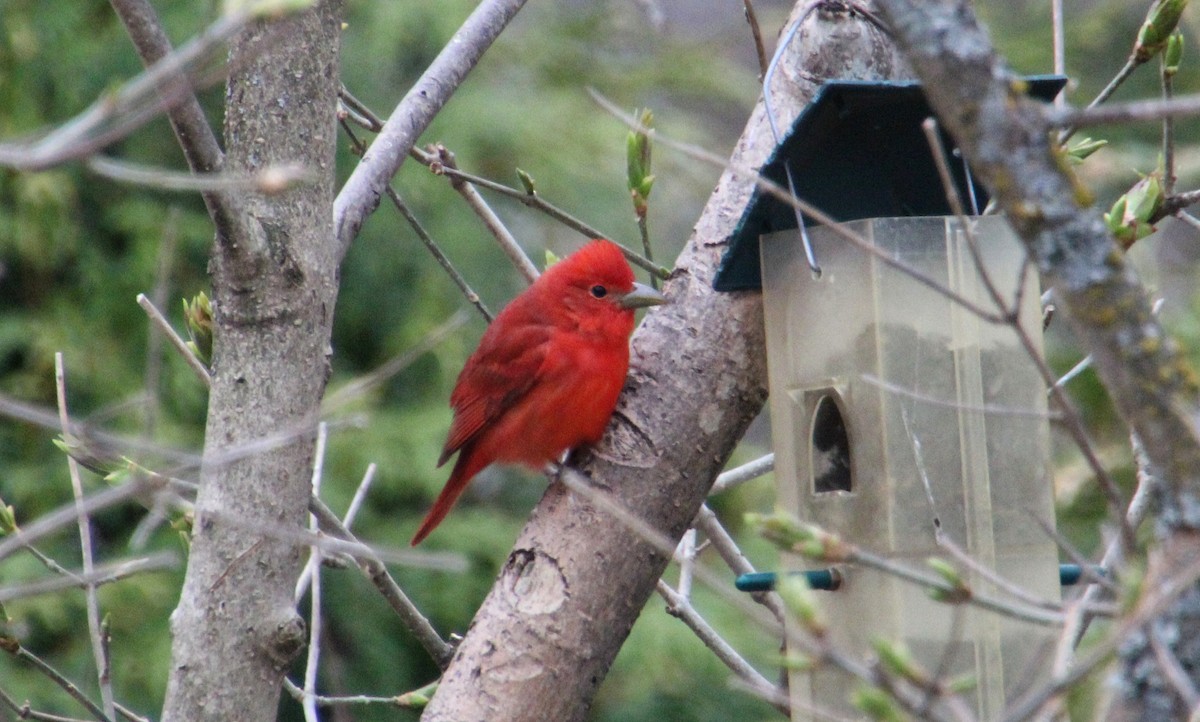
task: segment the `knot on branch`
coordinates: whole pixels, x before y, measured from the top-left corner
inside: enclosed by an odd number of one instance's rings
[[[524,614],[531,615],[550,614],[558,610],[566,601],[569,595],[569,585],[557,560],[540,551],[528,549],[516,549],[510,556],[503,576],[505,584],[504,588],[510,607]]]
[[[307,638],[306,624],[293,608],[281,609],[281,618],[273,624],[264,627],[265,637],[262,641],[262,650],[277,670],[284,670],[294,661],[305,646]]]

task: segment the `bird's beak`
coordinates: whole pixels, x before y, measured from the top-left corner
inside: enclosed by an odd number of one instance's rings
[[[617,303],[624,308],[633,309],[666,304],[668,303],[667,298],[658,291],[644,284],[635,283],[632,290],[619,298]]]

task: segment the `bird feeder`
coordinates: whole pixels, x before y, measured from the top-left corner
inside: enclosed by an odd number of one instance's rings
[[[1044,525],[1053,525],[1045,384],[1012,327],[988,321],[884,259],[894,259],[971,303],[995,311],[980,266],[1009,304],[1019,304],[1020,321],[1040,353],[1041,314],[1038,281],[1017,238],[999,215],[969,219],[981,259],[976,262],[959,221],[951,216],[921,123],[932,113],[915,83],[834,82],[823,87],[764,166],[762,174],[786,188],[789,167],[795,194],[832,217],[875,249],[873,254],[847,241],[842,232],[802,218],[819,273],[810,268],[793,207],[759,190],[747,208],[716,278],[717,290],[762,289],[765,316],[778,506],[889,561],[933,577],[925,562],[930,557],[953,559],[938,542],[939,533],[988,572],[957,565],[973,591],[1008,599],[990,574],[1050,602],[1060,600],[1057,549]],[[901,641],[924,669],[950,677],[970,674],[976,683],[965,695],[981,719],[996,718],[1003,706],[1048,674],[1053,630],[967,605],[951,605],[932,600],[927,588],[859,564],[835,566],[841,586],[819,596],[834,645],[867,658],[875,640]],[[849,698],[861,683],[825,664],[812,672],[791,672],[792,719],[810,719],[814,709],[855,719]],[[953,162],[958,195],[981,208],[987,198],[961,160]],[[1048,100],[1063,86],[1060,78],[1030,78],[1031,93]],[[785,554],[785,571],[812,570],[813,561]],[[955,158],[948,136],[941,138],[950,158]]]

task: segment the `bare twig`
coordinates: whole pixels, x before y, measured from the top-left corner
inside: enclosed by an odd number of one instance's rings
[[[116,718],[112,686],[107,674],[106,652],[101,627],[98,601],[95,584],[88,582],[84,588],[89,632],[98,678],[102,702],[107,717],[112,720]],[[72,455],[67,457],[69,473],[76,508],[82,560],[83,575],[85,579],[94,576],[94,559],[90,521],[88,515],[82,511],[83,491],[78,464]],[[55,375],[58,409],[64,438],[71,438],[73,434],[67,407],[64,363],[62,352],[55,352]]]
[[[403,622],[439,666],[444,669],[454,652],[453,647],[444,641],[416,606],[408,598],[396,583],[378,557],[372,554],[355,557],[361,570],[371,580]],[[328,508],[319,499],[311,498],[309,509],[316,517],[324,529],[351,543],[358,544],[356,538]]]
[[[427,167],[436,174],[445,176],[453,181],[461,181],[496,192],[519,201],[526,206],[540,211],[549,217],[584,235],[588,239],[605,238],[610,240],[616,238],[596,229],[546,201],[536,192],[521,190],[442,164],[437,153],[414,147],[409,150],[410,156]],[[367,130],[377,130],[383,125],[377,115],[368,107],[343,88],[340,96],[342,100],[360,119]],[[671,271],[619,244],[627,260],[662,279],[669,277]],[[343,121],[343,127],[355,142],[356,147],[365,152],[365,147]],[[389,187],[389,193],[396,202],[395,192]]]
[[[29,664],[83,706],[100,722],[113,722],[114,718],[109,716],[73,683],[61,673],[48,663],[27,649],[15,638],[0,631],[0,649]]]
[[[1168,681],[1182,699],[1189,710],[1195,710],[1200,703],[1200,693],[1192,682],[1177,656],[1170,648],[1167,642],[1162,639],[1162,632],[1154,625],[1149,625],[1146,631],[1147,636],[1155,658]]]
[[[761,175],[758,168],[731,164],[729,160],[718,156],[705,149],[658,135],[657,142],[692,157],[725,169],[730,169],[753,178],[759,188],[774,198],[799,210],[816,222],[827,227],[838,236],[887,265],[903,273],[921,285],[950,300],[989,322],[1004,323],[1008,320],[1002,315],[993,313],[875,245],[836,220],[820,209],[793,195],[789,191]],[[589,88],[589,93],[595,102],[631,128],[639,127],[638,122],[594,89]]]
[[[701,506],[695,522],[698,529],[704,533],[730,570],[739,575],[756,572],[755,568],[746,557],[712,510],[706,504]],[[751,592],[751,598],[768,609],[782,625],[786,614],[782,602],[776,592]]]
[[[735,674],[753,688],[769,693],[778,693],[777,687],[768,680],[752,666],[715,630],[707,622],[694,608],[685,596],[660,579],[657,583],[656,590],[668,604],[667,612],[684,622],[704,645],[710,649],[718,659]],[[790,714],[790,707],[773,701],[772,703],[781,713]],[[774,694],[768,699],[776,699]]]
[[[130,482],[98,492],[86,498],[79,505],[73,502],[41,516],[28,526],[24,526],[0,541],[0,561],[23,548],[75,521],[79,514],[90,514],[100,509],[111,507],[133,497],[146,493],[155,487],[158,483],[146,478],[136,478]]]
[[[690,599],[693,579],[693,574],[697,553],[697,535],[695,527],[685,531],[675,551],[675,556],[679,569],[679,578],[677,586],[677,594],[685,600]]]
[[[17,715],[21,719],[26,719],[35,720],[39,722],[85,722],[77,718],[66,717],[37,711],[31,708],[28,701],[20,705],[13,699],[2,689],[0,689],[0,701]]]
[[[211,387],[212,380],[210,372],[188,347],[185,341],[177,334],[163,315],[144,294],[139,294],[136,299],[155,327],[161,331],[181,355],[206,388]]]
[[[198,172],[210,172],[218,169],[223,163],[223,153],[198,101],[192,92],[168,110],[168,116],[190,168]],[[154,10],[148,0],[109,0],[121,20],[144,65],[151,66],[172,53],[171,43]]]
[[[1018,407],[1003,406],[992,404],[972,405],[952,400],[940,399],[916,392],[903,386],[883,380],[870,374],[863,374],[859,377],[865,382],[895,395],[913,399],[930,406],[960,410],[966,412],[1001,416],[1022,417],[1057,420],[1061,420],[1063,416],[1061,412],[1047,411]]]
[[[414,346],[396,355],[377,368],[346,383],[327,395],[323,404],[324,411],[331,411],[362,396],[402,371],[423,355],[438,345],[461,327],[467,320],[466,310],[460,310],[429,332]]]
[[[748,619],[771,631],[781,631],[791,645],[812,655],[815,659],[832,664],[845,672],[872,684],[879,684],[882,680],[876,671],[829,643],[827,639],[813,637],[792,626],[785,626],[781,629],[779,623],[751,600],[736,592],[703,565],[696,565],[695,577],[723,599],[744,613]],[[664,555],[671,556],[675,545],[665,536],[623,506],[609,494],[591,485],[590,481],[578,471],[566,466],[560,468],[558,479],[573,492],[610,515]],[[908,710],[924,709],[923,697],[899,689],[895,692],[896,700]],[[942,719],[931,713],[929,719]]]
[[[253,174],[241,174],[229,172],[211,173],[199,175],[191,172],[180,172],[117,160],[96,154],[85,161],[86,167],[99,176],[120,182],[162,190],[190,193],[241,192],[254,192],[266,195],[280,193],[298,184],[315,182],[318,178],[311,170],[294,164],[269,166]]]
[[[436,687],[436,681],[417,690],[399,695],[385,697],[366,695],[329,696],[311,694],[300,688],[289,679],[284,678],[284,689],[297,701],[302,702],[311,697],[317,707],[335,707],[357,705],[385,705],[405,709],[420,709]],[[418,697],[422,698],[419,702]]]
[[[1024,275],[1018,282],[1017,293],[1012,307],[1006,310],[1005,299],[992,280],[984,262],[973,230],[974,226],[966,216],[964,206],[951,176],[948,162],[937,131],[937,121],[928,117],[921,125],[925,135],[949,204],[958,219],[974,264],[988,294],[1006,324],[1010,326],[1048,388],[1048,394],[1061,410],[1061,419],[1096,475],[1097,480],[1110,506],[1111,512],[1117,517],[1125,544],[1131,546],[1133,542],[1132,530],[1122,520],[1123,499],[1115,483],[1096,455],[1081,416],[1062,390],[1061,385],[1038,350],[1038,345],[1020,322],[1020,303],[1024,286]]]
[[[1160,120],[1164,118],[1190,116],[1200,114],[1200,94],[1192,94],[1166,99],[1146,100],[1112,104],[1102,107],[1082,109],[1068,108],[1046,110],[1046,119],[1051,127],[1069,127],[1076,129],[1095,126]]]
[[[710,491],[709,496],[721,493],[744,483],[760,477],[774,470],[775,454],[771,452],[759,458],[735,468],[726,471],[718,475]]]
[[[452,179],[451,185],[462,197],[470,208],[481,220],[513,264],[525,279],[527,283],[532,283],[540,274],[525,252],[503,223],[475,188],[471,184],[458,179]],[[443,168],[457,168],[454,155],[441,145],[437,145],[436,150],[439,162]]]
[[[1164,117],[1162,121],[1163,186],[1163,193],[1169,197],[1174,193],[1176,179],[1174,118]],[[1166,52],[1160,57],[1161,67],[1160,73],[1162,90],[1162,98],[1169,101],[1174,95],[1173,71],[1168,72]]]
[[[310,619],[309,624],[309,640],[304,679],[304,689],[311,694],[306,695],[302,703],[306,722],[320,722],[314,697],[319,665],[321,635],[323,628],[323,620],[321,610],[321,551],[315,547],[310,550],[310,558],[304,571],[311,588]],[[327,424],[321,423],[318,428],[318,433],[314,454],[312,484],[312,498],[319,499],[328,433]],[[310,515],[310,531],[318,532],[319,523],[315,515]],[[301,579],[297,581],[296,595],[297,601],[302,594]]]
[[[178,556],[169,552],[163,552],[151,556],[106,564],[93,568],[90,574],[85,571],[74,572],[66,570],[64,575],[19,585],[0,587],[0,604],[18,599],[59,592],[69,589],[95,587],[115,582],[137,574],[174,568],[179,564]]]
[[[436,156],[417,149],[413,149],[412,156],[438,173],[452,179],[458,179],[501,194],[518,201],[524,205],[539,211],[589,239],[601,238],[614,239],[615,237],[593,227],[547,201],[537,192],[532,193],[496,182],[455,168],[433,167],[437,160]],[[627,260],[661,279],[670,277],[670,270],[631,250],[623,244],[618,244]]]
[[[162,337],[155,333],[147,333],[146,366],[144,376],[144,385],[146,400],[143,418],[143,434],[148,442],[153,439],[157,423],[160,404],[160,385],[163,361],[161,350]],[[181,212],[179,206],[171,206],[168,210],[163,226],[162,236],[159,246],[155,280],[151,296],[151,303],[155,308],[166,305],[169,287],[171,268],[178,239],[178,226]]]
[[[768,62],[761,31],[753,5],[752,0],[743,0],[744,11],[746,20],[750,27],[755,47],[756,54],[759,66],[759,77],[761,81],[767,70]]]
[[[23,170],[40,170],[74,159],[84,157],[137,129],[156,115],[163,107],[172,105],[183,93],[192,94],[187,76],[217,58],[219,48],[252,18],[257,10],[252,2],[242,9],[222,16],[202,33],[175,51],[164,56],[136,77],[98,99],[84,112],[34,141],[0,143],[0,164]]]
[[[389,199],[413,229],[419,238],[468,300],[485,318],[490,323],[493,317],[476,293],[453,265],[413,212],[389,183],[385,189]],[[340,118],[339,123],[350,139],[356,152],[360,155],[365,154],[367,146],[357,136],[345,118]],[[341,97],[343,102],[352,104],[356,108],[361,108],[371,117],[364,120],[369,120],[374,117],[373,113],[342,87]]]
[[[389,185],[387,189],[387,194],[397,209],[414,230],[418,237],[450,277],[467,299],[490,324],[494,316],[487,308],[478,295],[449,260],[409,208],[402,200],[396,191]]]
[[[368,215],[377,207],[385,187],[404,161],[417,139],[486,51],[524,4],[525,0],[483,0],[471,14],[393,111],[372,147],[375,151],[366,155],[339,192],[334,204],[334,222],[339,258],[344,255]]]
[[[354,520],[365,499],[370,487],[373,482],[377,468],[372,462],[368,467],[362,479],[359,484],[341,523],[348,529],[351,529]],[[297,605],[310,584],[313,571],[310,565],[306,565],[297,584],[297,590],[295,596]]]

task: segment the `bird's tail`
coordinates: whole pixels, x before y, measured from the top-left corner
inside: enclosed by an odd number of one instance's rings
[[[433,506],[424,518],[411,541],[411,546],[416,546],[430,534],[447,515],[474,475],[480,471],[487,464],[480,465],[469,449],[462,449],[457,459],[451,474]]]

